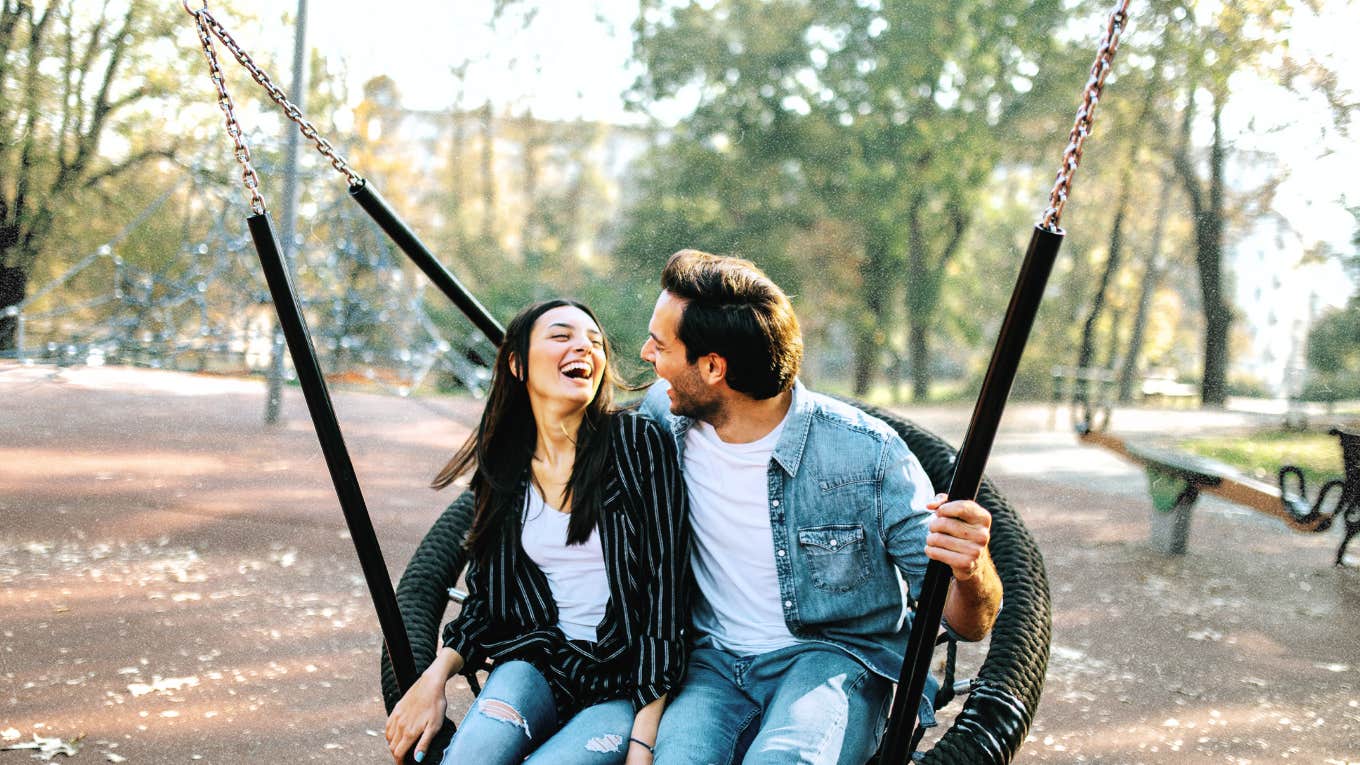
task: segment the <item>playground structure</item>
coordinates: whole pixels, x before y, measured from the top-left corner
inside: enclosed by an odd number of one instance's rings
[[[1283,522],[1290,530],[1306,533],[1326,532],[1339,520],[1344,532],[1333,562],[1337,566],[1343,565],[1347,546],[1360,531],[1360,433],[1334,428],[1330,430],[1341,448],[1345,478],[1327,481],[1310,501],[1301,469],[1288,465],[1279,468],[1277,486],[1255,480],[1220,462],[1153,445],[1129,441],[1094,427],[1088,421],[1078,426],[1078,437],[1085,444],[1102,447],[1145,468],[1152,505],[1149,540],[1154,549],[1172,556],[1187,552],[1192,511],[1201,493],[1213,494]]]
[[[0,358],[62,366],[115,364],[211,373],[265,374],[282,346],[268,292],[257,263],[248,230],[232,212],[233,204],[205,171],[191,171],[132,218],[122,230],[5,312],[16,323],[15,348],[0,352]],[[302,306],[325,329],[316,342],[332,381],[371,383],[404,397],[430,383],[445,389],[462,388],[479,397],[490,379],[483,360],[494,357],[494,349],[455,314],[426,303],[426,281],[400,259],[371,221],[355,212],[339,194],[318,201],[306,237],[298,237],[293,258]],[[134,249],[139,231],[153,219],[178,214],[186,235],[175,253],[153,259]]]

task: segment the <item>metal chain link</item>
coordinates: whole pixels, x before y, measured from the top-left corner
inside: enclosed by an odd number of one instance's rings
[[[244,139],[242,128],[235,117],[233,102],[228,93],[213,41],[201,15],[190,11],[195,18],[200,41],[211,72],[210,76],[218,92],[218,104],[226,118],[226,131],[234,143],[234,156],[242,168],[242,179],[250,197],[250,207],[255,214],[262,215],[267,209],[264,200],[259,190],[259,178],[253,166],[250,151]]]
[[[337,152],[331,143],[319,135],[315,127],[288,98],[285,94],[239,45],[232,36],[208,10],[204,1],[203,7],[196,10],[185,6],[187,11],[194,16],[201,28],[206,27],[217,37],[233,56],[251,75],[254,80],[265,89],[272,100],[284,110],[286,116],[297,125],[302,135],[313,143],[318,152],[328,159],[335,169],[345,175],[350,186],[362,185],[365,181]]]
[[[1044,212],[1038,226],[1050,232],[1057,233],[1061,231],[1059,224],[1076,171],[1081,159],[1085,141],[1090,135],[1096,109],[1123,31],[1127,25],[1129,0],[1121,0],[1110,16],[1106,32],[1100,43],[1074,124],[1050,197],[1049,206]]]

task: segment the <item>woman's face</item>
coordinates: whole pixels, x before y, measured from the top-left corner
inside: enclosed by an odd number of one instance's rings
[[[606,358],[603,333],[588,314],[574,306],[560,306],[549,310],[538,317],[530,333],[527,386],[531,402],[582,409],[593,400],[605,375]]]

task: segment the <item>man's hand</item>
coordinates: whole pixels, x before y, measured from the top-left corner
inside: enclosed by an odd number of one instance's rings
[[[989,512],[974,501],[966,500],[946,502],[947,496],[939,493],[934,501],[925,505],[937,515],[930,521],[925,553],[929,558],[949,565],[955,579],[962,582],[973,579],[978,573],[986,554],[986,549],[990,539],[991,516]]]

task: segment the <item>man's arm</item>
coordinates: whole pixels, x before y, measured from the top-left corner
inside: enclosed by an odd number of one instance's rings
[[[990,631],[1001,603],[1002,587],[987,549],[990,538],[991,514],[974,501],[942,502],[944,495],[935,495],[929,477],[903,442],[893,438],[885,446],[882,456],[883,485],[882,520],[889,553],[910,583],[912,597],[918,597],[928,559],[938,560],[950,566],[954,576],[946,599],[944,620],[952,632],[963,640],[980,640]]]
[[[941,494],[926,506],[937,514],[930,522],[926,550],[927,557],[949,565],[953,574],[944,608],[944,620],[961,639],[972,641],[982,640],[992,628],[1002,600],[1002,585],[988,550],[991,520],[990,512],[973,501],[943,502],[945,495]]]

